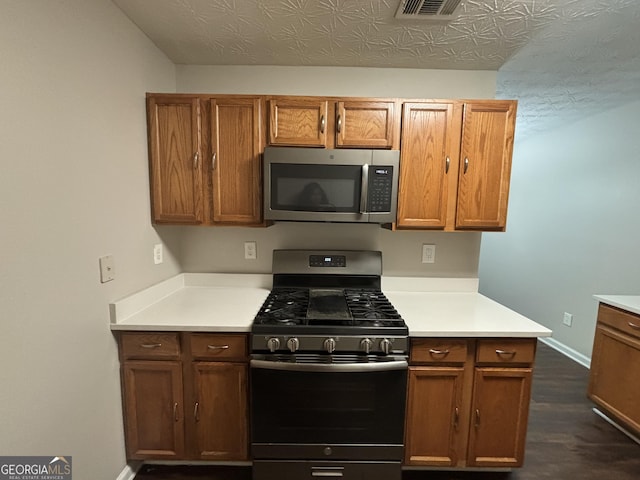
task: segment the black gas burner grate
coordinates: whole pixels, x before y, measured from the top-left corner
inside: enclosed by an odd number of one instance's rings
[[[309,293],[308,289],[291,288],[278,288],[272,290],[263,304],[253,323],[262,324],[285,325],[297,325],[303,322],[305,318],[309,302]]]
[[[343,317],[337,318],[316,318],[309,314],[310,298],[310,290],[306,288],[280,288],[274,288],[265,301],[254,321],[256,325],[292,326],[297,325],[336,325],[367,328],[390,327],[404,326],[404,321],[383,293],[374,289],[347,289],[343,291],[346,310]]]
[[[345,296],[348,307],[354,319],[356,325],[375,326],[393,326],[402,321],[401,317],[383,293],[376,290],[368,290],[362,289],[358,290],[350,289],[345,291]]]

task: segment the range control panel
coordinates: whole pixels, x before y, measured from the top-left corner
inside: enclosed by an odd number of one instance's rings
[[[346,267],[346,255],[309,255],[309,267]]]

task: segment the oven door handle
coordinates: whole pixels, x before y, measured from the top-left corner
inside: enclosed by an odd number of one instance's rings
[[[408,368],[408,362],[405,360],[396,360],[385,362],[357,363],[301,363],[285,362],[251,359],[250,364],[251,368],[256,368],[274,370],[305,372],[326,372],[335,373],[373,372],[397,370],[404,370]]]

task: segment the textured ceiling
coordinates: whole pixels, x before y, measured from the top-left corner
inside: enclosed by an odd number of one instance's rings
[[[640,0],[464,0],[459,17],[447,24],[410,20],[399,20],[394,17],[401,0],[112,0],[176,64],[207,65],[288,65],[386,67],[436,69],[498,70],[497,97],[519,99],[518,132],[541,130],[550,126],[550,121],[560,123],[600,109],[618,105],[631,95],[640,96]]]

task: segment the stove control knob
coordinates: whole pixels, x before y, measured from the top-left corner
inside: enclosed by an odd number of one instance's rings
[[[291,353],[295,353],[299,348],[300,343],[298,338],[294,337],[292,337],[287,340],[287,346],[291,352]]]
[[[334,338],[328,338],[324,341],[323,345],[326,351],[330,354],[334,352],[336,347],[336,342]]]
[[[270,352],[273,353],[279,349],[280,345],[280,341],[277,337],[272,337],[267,340],[267,346]]]
[[[361,350],[363,350],[368,355],[371,351],[373,343],[371,339],[367,338],[365,338],[361,340],[360,345]]]
[[[385,338],[381,340],[379,344],[380,348],[384,354],[389,354],[391,350],[391,342],[390,340]]]

